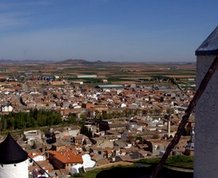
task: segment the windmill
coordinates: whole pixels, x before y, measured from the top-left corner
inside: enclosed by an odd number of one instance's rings
[[[0,158],[0,177],[3,178],[29,178],[29,170],[28,172],[29,159],[33,161],[39,168],[47,177],[51,177],[40,165],[31,158],[29,157],[27,152],[19,145],[11,135],[12,134],[8,134],[3,142],[0,143],[0,153],[1,151]]]
[[[0,177],[9,178],[16,178],[18,177],[27,178],[29,177],[28,170],[28,156],[27,152],[22,149],[18,143],[17,145],[17,143],[10,134],[8,134],[4,141],[0,143],[0,153],[1,151],[0,158],[0,165],[1,163],[0,170]]]
[[[210,123],[211,128],[217,128],[218,124],[216,117],[217,117],[217,100],[218,80],[218,73],[215,72],[218,64],[218,26],[202,44],[196,51],[197,59],[197,72],[198,70],[197,78],[198,88],[196,92],[184,114],[180,123],[177,131],[174,137],[166,149],[166,150],[159,163],[153,171],[150,178],[157,178],[160,171],[168,157],[173,148],[176,146],[180,139],[183,131],[185,127],[189,120],[189,117],[197,104],[197,108],[197,115],[200,122],[198,122],[198,127],[196,130],[198,137],[196,140],[196,146],[197,154],[194,167],[195,167],[195,178],[203,178],[205,177],[216,178],[218,173],[216,165],[218,155],[217,151],[218,145],[218,137],[215,129],[210,129],[207,124]],[[209,138],[207,132],[201,132],[206,128],[204,127],[208,127],[207,131],[211,134]],[[200,98],[203,94],[203,98],[201,101]],[[196,103],[200,100],[200,105]],[[211,78],[214,74],[215,73],[215,77]],[[211,122],[207,122],[209,118]],[[209,83],[210,80],[214,80],[213,81]],[[209,84],[208,88],[205,87]],[[203,109],[205,112],[202,114]],[[207,91],[204,93],[205,89]],[[211,151],[206,151],[209,149]],[[210,100],[207,99],[210,98]],[[207,110],[204,109],[207,108]]]

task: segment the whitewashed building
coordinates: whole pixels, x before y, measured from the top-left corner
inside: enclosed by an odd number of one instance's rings
[[[7,105],[2,105],[1,107],[1,111],[5,113],[12,112],[13,111],[13,107],[9,104],[5,104]]]
[[[96,162],[92,160],[89,154],[86,154],[82,155],[82,157],[83,163],[81,164],[76,164],[71,167],[70,171],[71,175],[78,173],[80,173],[80,170],[86,171],[87,169],[95,167],[96,163]]]

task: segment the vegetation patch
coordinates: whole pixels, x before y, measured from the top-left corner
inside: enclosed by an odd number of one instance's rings
[[[132,177],[141,177],[143,174],[145,178],[147,177],[145,176],[149,177],[149,175],[154,168],[159,162],[161,158],[151,158],[147,159],[143,159],[136,162],[131,166],[118,166],[109,168],[101,169],[95,169],[82,174],[78,174],[73,176],[74,177],[87,178],[96,178],[119,177],[123,177],[127,178]],[[173,167],[184,169],[193,169],[193,157],[189,156],[180,155],[176,156],[172,156],[168,158],[164,167],[161,172],[163,176],[163,178],[175,178],[173,177],[181,178],[185,177],[187,178],[191,178],[193,177],[193,173],[173,170],[169,169]]]
[[[194,158],[191,156],[180,155],[176,156],[172,156],[168,158],[165,164],[165,166],[175,167],[180,168],[189,169],[193,169],[193,164]],[[143,159],[136,162],[137,163],[139,163],[147,165],[154,165],[159,163],[160,159],[161,158],[151,158],[147,159]]]

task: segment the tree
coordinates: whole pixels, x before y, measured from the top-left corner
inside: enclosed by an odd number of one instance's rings
[[[77,124],[76,116],[72,115],[69,115],[67,118],[67,122],[70,124]]]
[[[46,126],[57,125],[61,123],[62,123],[61,114],[54,111],[48,110],[41,110],[33,109],[35,110],[30,110],[30,112],[29,113],[23,112],[13,113],[13,112],[8,114],[8,115],[1,116],[0,125],[0,130],[13,129],[20,129],[33,127],[40,126]]]

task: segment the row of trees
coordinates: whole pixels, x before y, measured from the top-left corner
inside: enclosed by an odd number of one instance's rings
[[[33,109],[35,110],[30,110],[30,112],[9,113],[8,115],[1,115],[0,118],[0,129],[1,131],[5,130],[14,129],[21,129],[39,127],[46,126],[57,125],[62,123],[61,114],[54,111],[46,110],[41,110]]]

